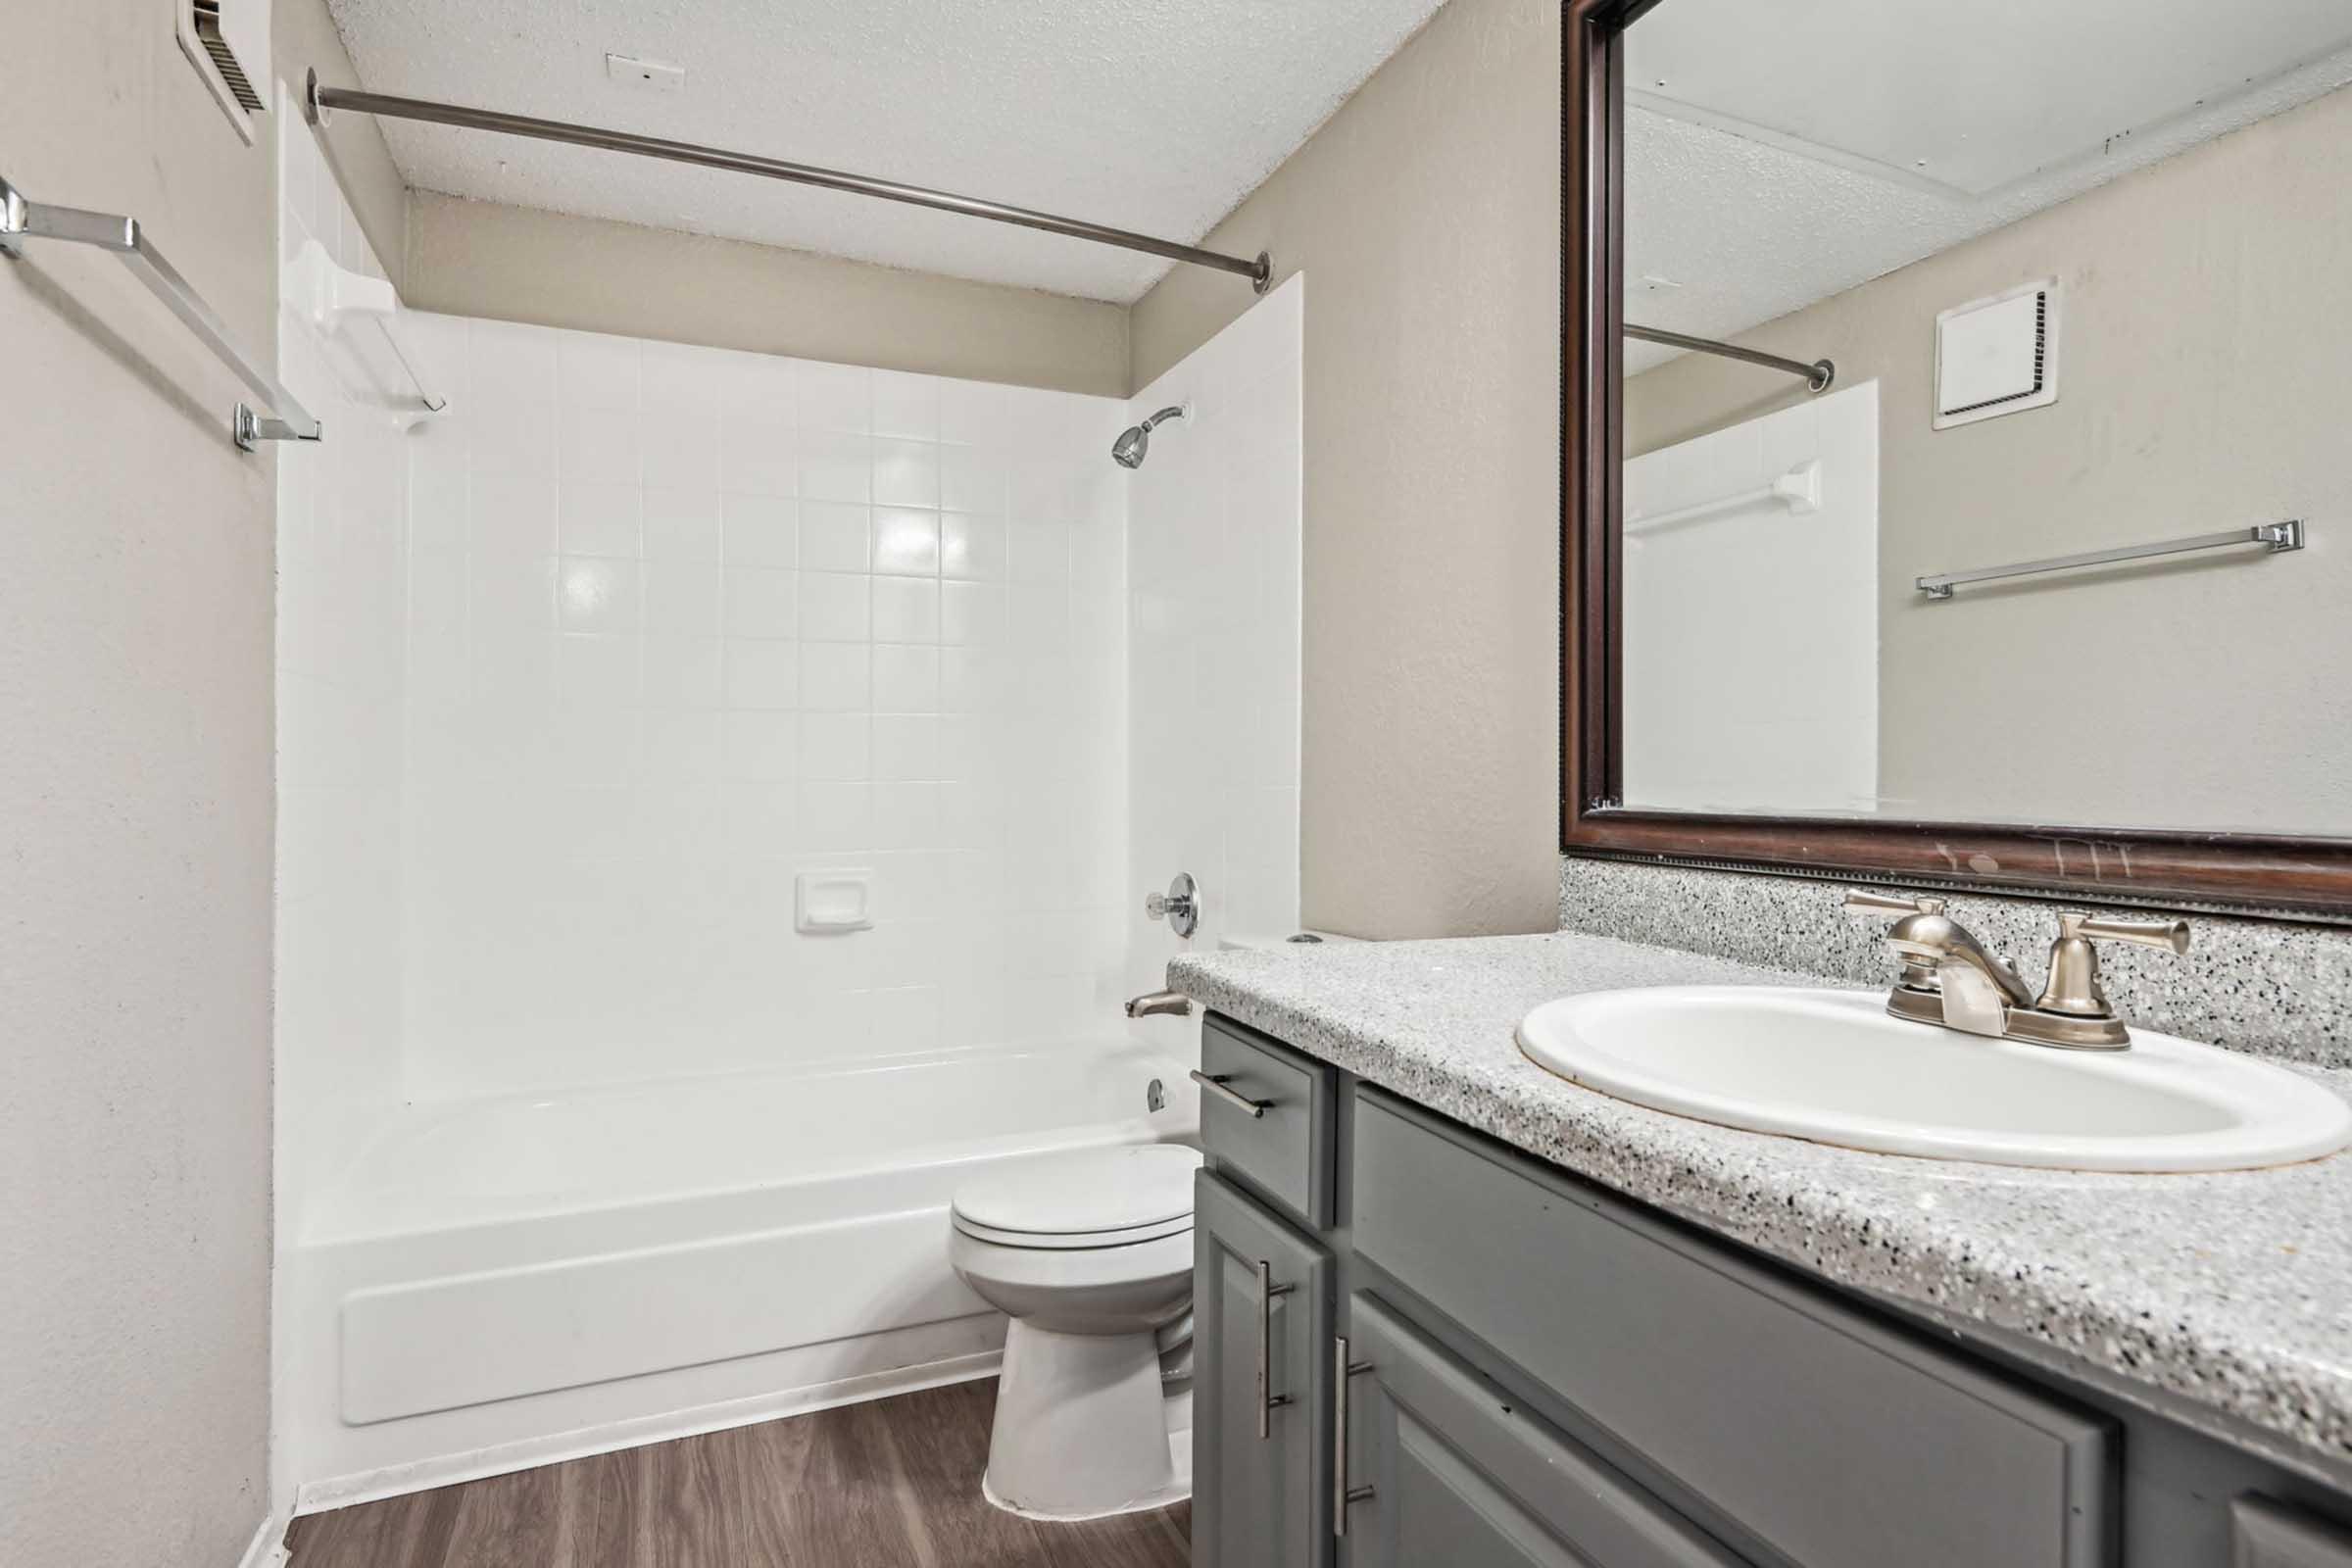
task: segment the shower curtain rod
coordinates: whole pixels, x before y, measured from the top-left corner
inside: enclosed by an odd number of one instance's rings
[[[1833,361],[1825,359],[1809,364],[1716,340],[1661,329],[1626,323],[1622,329],[1626,336],[1642,341],[1721,356],[1780,370],[1805,378],[1811,391],[1817,393],[1826,390],[1835,379],[1836,368]]]
[[[1271,258],[1263,251],[1251,260],[1093,222],[880,178],[623,131],[320,84],[314,69],[306,78],[305,115],[314,125],[324,125],[329,111],[337,110],[483,130],[627,153],[827,188],[1004,222],[1154,255],[1245,276],[1261,295],[1271,283]]]

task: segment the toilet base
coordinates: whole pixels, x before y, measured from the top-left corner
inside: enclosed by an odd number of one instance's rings
[[[1165,1506],[1191,1494],[1190,1432],[1169,1433],[1170,1401],[1163,1392],[1155,1334],[1085,1335],[1056,1332],[1015,1318],[1008,1326],[983,1492],[991,1503],[1028,1518],[1070,1521]]]

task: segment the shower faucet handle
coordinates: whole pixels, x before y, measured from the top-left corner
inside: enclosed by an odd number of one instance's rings
[[[1173,933],[1180,938],[1190,938],[1198,928],[1200,912],[1197,883],[1190,874],[1180,872],[1171,882],[1165,895],[1156,892],[1147,895],[1144,906],[1148,917],[1153,920],[1165,919]]]

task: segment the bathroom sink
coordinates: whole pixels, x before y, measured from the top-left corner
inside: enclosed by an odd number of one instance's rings
[[[1520,1048],[1533,1061],[1580,1085],[1651,1107],[1717,1124],[1886,1153],[2083,1170],[2161,1172],[2225,1170],[2281,1164],[2323,1156],[2352,1145],[2352,1105],[2314,1082],[2250,1056],[2137,1028],[2127,1052],[2078,1052],[1966,1034],[1888,1016],[1883,993],[1731,987],[1683,987],[1611,991],[1556,1000],[1533,1009],[1518,1026]]]

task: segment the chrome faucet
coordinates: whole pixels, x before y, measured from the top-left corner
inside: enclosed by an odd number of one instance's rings
[[[1983,1036],[2017,1040],[2061,1049],[2128,1050],[2131,1036],[2101,987],[2094,939],[2120,941],[2183,954],[2189,945],[2189,925],[2179,919],[2147,922],[2101,919],[2077,910],[2060,913],[2060,932],[2050,951],[2047,982],[2036,996],[2010,965],[1986,950],[1967,929],[1945,914],[1942,901],[1849,892],[1844,903],[1849,910],[1902,914],[1886,933],[1887,943],[1903,960],[1903,970],[1887,1000],[1889,1014]]]
[[[1149,919],[1156,921],[1164,918],[1176,937],[1189,939],[1199,927],[1200,912],[1200,897],[1198,884],[1190,874],[1180,872],[1172,880],[1165,895],[1156,892],[1146,895],[1145,911]]]

